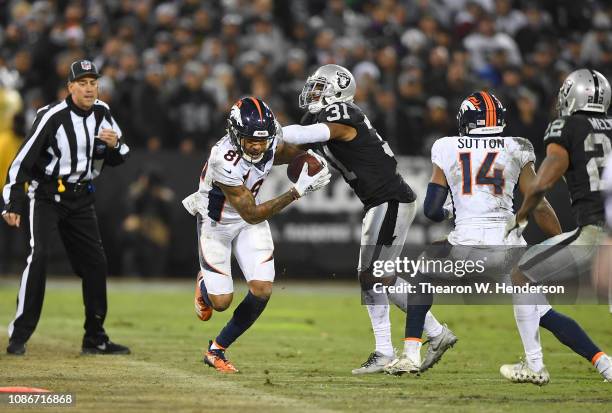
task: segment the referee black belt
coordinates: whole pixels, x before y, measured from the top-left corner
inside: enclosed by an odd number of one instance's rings
[[[45,191],[56,194],[65,195],[85,194],[94,192],[94,187],[92,181],[82,181],[74,183],[62,181],[64,180],[59,180],[48,181],[41,184]]]

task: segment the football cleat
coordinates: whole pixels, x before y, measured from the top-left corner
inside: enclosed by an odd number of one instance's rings
[[[202,272],[199,272],[197,277],[195,289],[195,295],[194,300],[195,310],[196,314],[200,320],[205,321],[210,319],[212,315],[213,309],[211,306],[207,305],[203,298],[201,288],[201,284],[203,281],[203,276]]]
[[[214,368],[218,371],[224,373],[236,373],[240,371],[229,361],[225,358],[225,349],[211,349],[212,341],[210,341],[208,351],[204,355],[204,363],[209,366]]]
[[[400,376],[406,373],[409,373],[419,375],[420,373],[420,360],[414,360],[406,355],[405,354],[401,357],[394,360],[386,366],[384,368],[385,373]]]
[[[429,339],[428,342],[428,346],[424,361],[421,365],[421,373],[432,367],[440,360],[445,352],[457,343],[458,339],[449,328],[445,324],[442,331],[439,335]]]
[[[550,376],[545,366],[538,372],[536,372],[529,368],[525,361],[521,361],[520,363],[514,364],[508,364],[500,366],[500,374],[505,378],[515,383],[532,383],[541,386],[548,384],[550,380]]]
[[[84,338],[83,341],[81,355],[125,355],[130,354],[130,350],[128,347],[118,344],[114,343],[107,339],[102,342],[96,342],[90,339]]]
[[[384,367],[389,363],[393,361],[393,357],[386,356],[376,351],[371,353],[366,361],[358,368],[352,370],[352,374],[357,375],[364,374],[379,373],[384,371]]]
[[[25,344],[26,343],[15,340],[9,340],[9,343],[6,350],[7,354],[13,355],[20,356],[24,355],[26,351]]]
[[[609,356],[604,354],[599,358],[595,364],[595,366],[603,377],[605,382],[612,383],[612,358]]]

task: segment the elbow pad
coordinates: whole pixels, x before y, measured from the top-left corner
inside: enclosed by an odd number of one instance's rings
[[[448,191],[447,187],[434,183],[428,183],[427,192],[423,207],[424,207],[424,213],[426,217],[436,222],[440,222],[445,219],[445,215],[443,207],[447,197]]]
[[[322,123],[316,123],[308,126],[292,125],[286,126],[282,128],[283,137],[283,141],[291,144],[298,145],[328,141],[330,138],[330,130],[328,126]]]

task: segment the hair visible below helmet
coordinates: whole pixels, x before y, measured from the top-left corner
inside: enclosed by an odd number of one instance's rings
[[[341,66],[333,64],[329,64],[320,67],[308,78],[299,97],[299,107],[303,109],[308,108],[309,113],[317,113],[330,104],[338,102],[351,102],[356,92],[356,83],[354,78],[350,71]]]
[[[598,71],[586,69],[579,69],[569,74],[560,89],[558,95],[558,104],[557,108],[560,116],[567,116],[572,114],[577,111],[584,111],[606,113],[610,105],[611,99],[611,87],[609,81]]]
[[[227,132],[231,141],[241,156],[248,161],[253,163],[258,162],[263,158],[265,151],[259,157],[255,159],[245,153],[243,145],[243,139],[267,140],[266,150],[270,147],[277,134],[279,127],[274,115],[270,108],[261,99],[253,97],[240,98],[232,107],[227,122]]]
[[[505,126],[505,109],[499,100],[491,93],[484,91],[480,91],[472,94],[463,101],[457,115],[458,126],[460,135],[476,135],[497,134],[502,132]]]

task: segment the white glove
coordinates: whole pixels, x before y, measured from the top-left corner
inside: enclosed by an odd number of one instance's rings
[[[328,166],[327,160],[322,156],[318,154],[311,149],[310,149],[306,152],[310,155],[314,157],[322,164],[324,168],[327,168]]]
[[[518,239],[522,234],[527,225],[528,221],[524,220],[518,223],[514,214],[512,217],[508,219],[504,232],[504,237],[507,238],[514,230]]]
[[[330,181],[331,175],[326,165],[317,173],[313,176],[309,176],[308,171],[308,163],[304,163],[302,170],[297,181],[294,186],[300,197],[317,190],[327,185]]]

